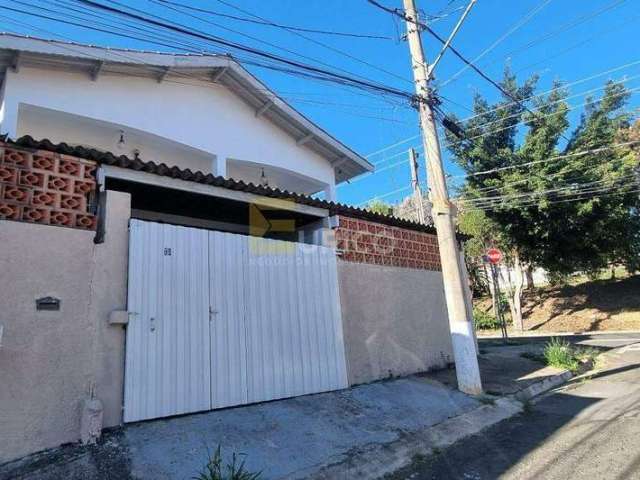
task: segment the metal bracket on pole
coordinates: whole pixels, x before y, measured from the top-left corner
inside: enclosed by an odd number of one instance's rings
[[[448,200],[440,199],[432,199],[432,216],[441,215],[448,215],[452,217],[456,217],[458,213],[458,208],[453,203]]]

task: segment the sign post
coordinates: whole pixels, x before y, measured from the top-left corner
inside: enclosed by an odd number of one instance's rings
[[[489,248],[484,256],[484,260],[490,264],[491,273],[493,285],[493,305],[495,314],[501,328],[502,338],[506,342],[508,338],[506,321],[505,320],[500,303],[500,290],[497,265],[502,261],[503,256],[501,251],[496,248]]]

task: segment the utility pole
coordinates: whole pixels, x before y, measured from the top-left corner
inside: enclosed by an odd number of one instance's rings
[[[414,0],[403,0],[404,4],[407,29],[407,37],[410,49],[416,92],[420,100],[418,105],[428,176],[429,194],[432,205],[432,214],[437,233],[446,300],[459,390],[473,395],[483,393],[475,345],[472,321],[468,316],[465,301],[465,287],[463,281],[454,220],[456,213],[455,207],[449,200],[443,168],[439,142],[433,112],[428,100],[430,99],[429,78],[429,68],[424,57],[417,12]]]
[[[422,224],[426,224],[426,218],[424,209],[422,193],[420,187],[418,173],[418,163],[417,158],[418,154],[412,147],[409,151],[409,159],[411,170],[411,180],[414,196],[415,206],[417,214],[418,222]]]

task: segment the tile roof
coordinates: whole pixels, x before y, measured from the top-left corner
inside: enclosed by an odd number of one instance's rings
[[[54,143],[47,139],[37,140],[28,135],[12,140],[5,135],[0,137],[1,141],[24,148],[48,151],[94,161],[99,164],[114,166],[202,184],[226,188],[232,190],[247,192],[267,197],[290,200],[300,204],[326,209],[333,215],[340,215],[374,221],[387,225],[400,227],[423,232],[435,234],[435,228],[431,225],[424,225],[408,220],[389,215],[381,214],[344,204],[313,198],[309,196],[270,187],[266,187],[209,174],[205,174],[200,171],[193,172],[189,169],[182,169],[176,166],[170,167],[163,163],[158,164],[152,161],[143,161],[136,158],[132,159],[123,155],[117,156],[112,153],[63,143]]]

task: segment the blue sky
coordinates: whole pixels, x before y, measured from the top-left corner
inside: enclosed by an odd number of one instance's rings
[[[640,4],[635,0],[478,0],[453,45],[471,60],[493,46],[476,64],[493,79],[499,79],[507,63],[521,80],[536,72],[540,76],[539,91],[548,90],[555,79],[577,84],[570,86],[571,120],[578,121],[587,90],[597,97],[606,79],[627,79],[627,87],[639,90],[632,96],[629,109],[637,108],[640,90],[640,55],[634,28],[640,20]],[[246,16],[231,5],[278,23],[318,29],[376,35],[389,39],[359,39],[303,33],[318,44],[287,31],[214,16],[191,17],[159,5],[152,0],[116,0],[121,3],[209,33],[307,63],[324,64],[409,92],[413,91],[407,44],[399,38],[404,28],[399,20],[361,0],[269,0],[171,0],[232,15]],[[409,178],[406,150],[411,147],[421,148],[416,112],[401,101],[255,67],[249,67],[255,74],[307,116],[378,166],[378,172],[339,187],[338,200],[358,205],[376,196],[393,203],[407,195]],[[0,11],[0,30],[116,47],[170,50],[166,47],[4,10]],[[474,93],[479,93],[494,101],[498,96],[496,89],[468,68],[438,92],[453,103],[445,102],[442,108],[463,118],[468,115]],[[467,0],[416,0],[425,13],[452,12],[449,16],[434,21],[431,27],[445,37],[451,29]],[[61,11],[75,0],[0,0],[0,5],[62,18],[41,8]],[[436,83],[442,84],[457,74],[464,65],[451,54],[446,54],[436,71]],[[425,51],[431,60],[439,50],[439,44],[424,33]],[[453,176],[461,174],[445,148],[446,170]],[[384,5],[400,8],[401,0],[383,0]],[[639,63],[602,75],[598,75],[633,62]],[[79,13],[66,10],[68,20]],[[115,4],[110,0],[95,0],[104,4]],[[88,10],[76,3],[74,8]]]

